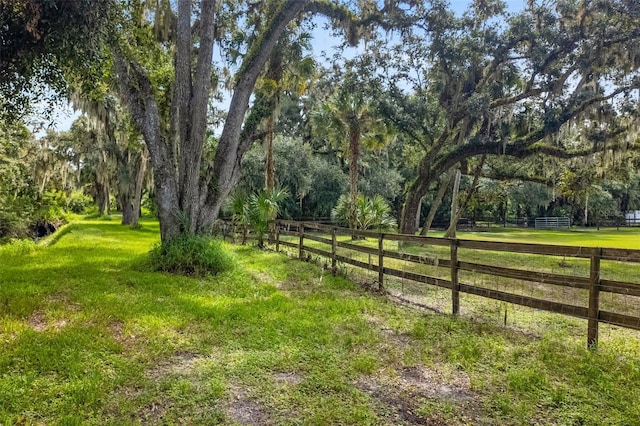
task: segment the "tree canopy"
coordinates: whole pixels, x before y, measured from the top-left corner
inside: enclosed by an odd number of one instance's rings
[[[527,2],[521,11],[508,11],[502,1],[473,2],[465,12],[454,10],[442,0],[376,2],[372,1],[281,0],[245,1],[189,0],[127,1],[0,0],[0,103],[5,125],[13,125],[31,109],[33,99],[70,95],[91,119],[70,133],[86,141],[66,148],[73,158],[59,162],[70,172],[93,176],[90,192],[104,211],[111,193],[129,218],[140,210],[142,187],[149,187],[148,198],[156,203],[163,242],[182,234],[206,233],[216,221],[227,198],[238,185],[250,193],[260,188],[286,187],[292,198],[282,201],[281,213],[293,217],[327,217],[349,187],[353,225],[359,192],[371,199],[383,194],[404,233],[415,232],[417,225],[448,220],[453,228],[464,213],[485,214],[504,221],[509,214],[527,216],[562,211],[591,224],[591,217],[617,214],[635,205],[635,176],[640,78],[640,12],[635,2],[623,0]],[[44,189],[50,183],[57,147],[65,137],[53,135],[48,139],[19,144],[37,147],[31,180]],[[313,56],[311,35],[320,15],[326,17],[337,44],[357,46],[354,55]],[[360,152],[361,142],[378,141],[373,152]],[[250,148],[261,140],[267,140],[265,152]],[[145,174],[147,155],[153,179]],[[266,168],[260,170],[261,157],[267,159]]]
[[[15,121],[31,111],[34,102],[45,100],[53,101],[69,94],[70,83],[91,88],[101,77],[108,58],[106,46],[112,39],[120,11],[115,0],[0,0],[0,118]]]

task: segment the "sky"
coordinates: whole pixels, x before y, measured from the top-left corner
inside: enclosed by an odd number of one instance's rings
[[[327,19],[319,19],[318,24],[313,34],[313,55],[318,58],[321,51],[330,51],[335,46],[339,44],[339,40],[331,36],[327,31],[322,28]],[[78,111],[74,111],[70,105],[66,106],[62,105],[56,109],[52,119],[50,129],[58,131],[64,131],[69,130],[73,121],[82,114]],[[450,0],[451,7],[457,13],[462,14],[473,0]],[[524,0],[507,0],[506,3],[509,11],[514,12],[520,11],[524,8],[525,4]],[[350,56],[358,54],[363,48],[361,45],[346,54]],[[40,137],[45,134],[45,129],[41,129],[35,136]]]

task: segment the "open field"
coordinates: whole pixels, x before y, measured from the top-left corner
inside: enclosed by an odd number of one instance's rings
[[[576,236],[574,231],[532,231],[506,229],[487,235],[486,231],[461,234],[457,244],[457,281],[466,288],[461,296],[460,313],[484,321],[508,324],[526,332],[541,335],[555,327],[571,329],[573,335],[585,334],[589,303],[590,264],[591,248],[586,245],[565,245],[565,235],[580,243],[588,242],[593,246],[601,242],[593,235],[583,232]],[[410,242],[400,242],[404,237],[385,234],[382,243],[384,254],[384,286],[394,297],[443,313],[452,312],[450,241],[437,236],[413,238]],[[601,336],[626,335],[631,338],[640,338],[637,328],[640,321],[640,268],[636,262],[623,261],[629,256],[637,258],[638,252],[615,249],[606,249],[598,270],[601,286],[597,316],[603,326]],[[368,237],[352,240],[348,230],[323,227],[310,223],[305,226],[304,248],[308,248],[306,256],[315,257],[320,264],[330,262],[332,249],[330,230],[336,229],[336,246],[337,268],[355,280],[369,286],[378,287],[379,241],[376,232],[363,233]],[[285,249],[293,256],[298,256],[299,222],[283,221],[280,238]],[[635,244],[635,232],[624,232],[620,235],[613,230],[603,234],[609,242],[617,240],[628,246]],[[634,330],[619,328],[626,323],[621,319],[616,319],[609,313],[628,316],[626,324]],[[502,236],[509,236],[513,244],[505,245]],[[553,240],[555,244],[530,243]],[[512,299],[518,304],[506,303]],[[539,306],[539,311],[531,306]]]
[[[485,231],[473,232],[459,231],[457,234],[458,238],[463,238],[483,240],[522,242],[545,244],[556,244],[595,247],[609,247],[635,249],[640,249],[640,228],[602,228],[598,231],[594,228],[575,228],[568,230],[541,230],[522,228],[509,228],[491,227]],[[434,236],[442,236],[443,232],[428,233]]]
[[[195,279],[150,272],[146,264],[147,253],[158,238],[156,222],[144,221],[140,230],[130,230],[112,221],[94,220],[75,221],[50,247],[14,246],[0,249],[0,424],[541,424],[640,425],[640,340],[614,335],[602,342],[597,352],[585,350],[583,336],[574,336],[571,329],[554,328],[537,336],[508,327],[403,307],[365,291],[346,279],[334,277],[317,266],[246,246],[227,246],[237,259],[236,270],[213,277]]]

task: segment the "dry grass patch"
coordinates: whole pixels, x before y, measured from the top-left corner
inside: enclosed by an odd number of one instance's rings
[[[301,383],[305,379],[302,375],[292,372],[280,372],[274,374],[274,380],[279,383],[290,386],[294,386]]]
[[[226,412],[228,419],[233,422],[241,425],[252,426],[268,425],[273,424],[270,420],[265,408],[260,405],[256,400],[248,396],[247,392],[237,385],[233,384],[228,388],[229,394],[229,403]]]
[[[461,424],[479,424],[483,422],[480,408],[481,406],[480,396],[470,389],[470,378],[462,372],[450,372],[445,366],[429,367],[422,365],[401,368],[397,371],[383,373],[372,376],[359,378],[356,382],[356,387],[366,393],[379,402],[379,415],[385,419],[388,424],[446,424],[450,425]],[[446,407],[442,413],[429,408],[438,406]]]

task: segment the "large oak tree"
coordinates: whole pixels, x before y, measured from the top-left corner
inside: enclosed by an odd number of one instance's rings
[[[176,17],[170,49],[175,52],[174,63],[175,71],[167,107],[170,126],[165,126],[158,98],[159,88],[143,65],[124,49],[115,54],[115,66],[120,82],[120,90],[148,146],[153,169],[156,194],[163,242],[181,233],[205,232],[217,218],[222,204],[239,178],[241,160],[253,141],[261,136],[259,124],[270,115],[268,109],[252,98],[257,80],[263,73],[272,51],[287,28],[294,21],[301,21],[311,14],[323,14],[344,25],[351,40],[357,40],[359,28],[379,19],[384,12],[377,9],[375,2],[366,2],[368,15],[361,19],[344,5],[322,0],[267,0],[255,3],[178,0],[176,11],[171,10],[170,2],[164,2],[164,10],[155,10],[155,16]],[[206,137],[210,95],[215,74],[212,51],[216,40],[224,39],[232,23],[245,23],[244,33],[253,32],[253,36],[244,38],[245,44],[235,52],[241,63],[230,83],[232,94],[215,154],[211,161],[203,161],[203,149]],[[234,35],[230,44],[241,38]]]
[[[634,143],[625,137],[629,128],[636,125],[640,82],[640,14],[635,3],[625,0],[539,2],[528,2],[524,12],[508,15],[499,1],[476,2],[464,16],[456,15],[442,2],[436,0],[429,3],[396,50],[388,53],[381,62],[388,72],[389,96],[381,109],[411,141],[420,147],[423,154],[417,168],[417,177],[408,184],[400,228],[403,233],[415,232],[416,215],[421,199],[441,175],[472,157],[488,156],[507,156],[518,159],[540,154],[562,158],[569,158],[609,149],[623,149]],[[579,128],[578,140],[560,136]]]

